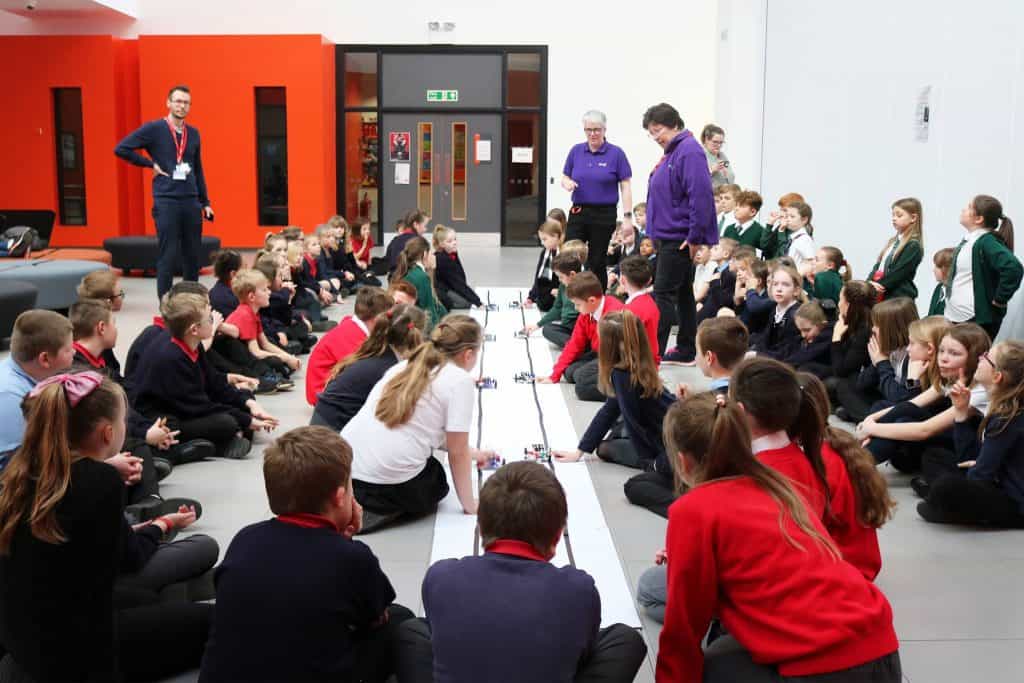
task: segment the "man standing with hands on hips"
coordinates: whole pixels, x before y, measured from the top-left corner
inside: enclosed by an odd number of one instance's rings
[[[215,218],[209,200],[201,162],[199,130],[184,123],[191,107],[191,95],[188,87],[179,84],[170,90],[167,101],[169,114],[166,118],[148,122],[122,140],[115,149],[115,155],[135,165],[150,168],[153,172],[153,215],[157,229],[159,252],[157,267],[158,297],[162,297],[171,288],[180,252],[183,264],[182,272],[185,280],[198,281],[203,217],[211,221]],[[148,158],[137,153],[139,149],[146,150]]]
[[[663,349],[662,362],[692,365],[695,359],[696,311],[693,290],[693,257],[701,245],[717,244],[719,236],[710,172],[703,147],[686,128],[677,110],[668,104],[663,103],[650,107],[644,115],[642,124],[653,140],[663,148],[664,154],[649,177],[647,202],[647,234],[656,243],[657,255],[653,292],[660,314],[658,333],[659,348]],[[666,351],[668,338],[673,322],[679,325],[676,347]]]

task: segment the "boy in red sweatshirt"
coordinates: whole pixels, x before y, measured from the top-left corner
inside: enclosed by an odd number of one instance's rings
[[[625,308],[635,314],[642,322],[657,364],[661,363],[661,355],[657,337],[657,329],[660,317],[659,311],[651,293],[652,289],[653,268],[650,263],[645,257],[638,255],[631,255],[622,260],[619,265],[620,273],[620,285],[627,295],[625,303]]]
[[[354,309],[354,315],[345,317],[338,326],[326,333],[314,347],[308,360],[305,380],[306,398],[308,404],[315,406],[318,394],[323,391],[332,370],[336,364],[358,349],[370,333],[376,316],[390,309],[394,304],[394,300],[383,289],[376,287],[361,287],[357,294]]]
[[[598,322],[605,313],[622,309],[623,305],[618,299],[604,294],[604,289],[597,277],[589,271],[578,274],[567,287],[566,294],[579,313],[572,335],[560,354],[550,377],[537,379],[538,384],[558,383],[564,374],[568,382],[575,384],[577,398],[584,401],[604,401],[605,397],[597,387],[598,366],[597,353],[599,347]]]

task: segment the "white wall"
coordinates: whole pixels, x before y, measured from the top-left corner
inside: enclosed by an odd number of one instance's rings
[[[646,107],[665,100],[679,109],[688,126],[698,131],[713,118],[717,52],[717,0],[690,0],[653,6],[627,6],[608,0],[598,0],[583,4],[529,0],[491,5],[469,0],[439,0],[429,5],[405,0],[379,0],[369,3],[346,0],[297,0],[288,3],[269,0],[140,0],[138,21],[82,18],[70,20],[26,20],[0,11],[0,34],[109,34],[125,37],[160,34],[240,34],[319,33],[338,43],[424,44],[428,41],[427,21],[455,21],[457,44],[540,44],[549,46],[548,173],[557,178],[570,146],[584,139],[580,117],[589,108],[604,110],[608,117],[608,139],[626,150],[634,171],[634,202],[646,196],[646,179],[661,153],[640,126]],[[568,207],[569,197],[556,183],[548,186],[548,205]]]
[[[944,246],[953,246],[960,240],[959,211],[975,193],[995,195],[1024,231],[1024,114],[1022,47],[1024,4],[994,0],[959,3],[916,0],[840,3],[811,0],[767,0],[767,29],[763,177],[760,187],[768,210],[782,193],[798,190],[814,208],[817,244],[841,246],[853,266],[855,275],[864,276],[891,232],[890,204],[899,197],[916,196],[924,203],[926,260],[917,275],[924,306],[934,285],[930,264],[932,252]],[[932,85],[930,134],[927,142],[915,142],[913,121],[919,89]]]

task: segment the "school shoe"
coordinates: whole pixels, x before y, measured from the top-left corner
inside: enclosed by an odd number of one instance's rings
[[[910,485],[915,494],[919,497],[925,499],[927,498],[930,491],[930,483],[922,477],[916,476],[910,480]]]
[[[400,512],[396,512],[384,514],[379,514],[364,508],[363,513],[362,525],[358,535],[362,535],[376,531],[392,524],[398,520],[404,515]]]
[[[335,321],[326,319],[320,321],[312,322],[312,331],[317,332],[325,332],[330,330],[337,326],[338,323]]]
[[[276,373],[270,372],[260,377],[258,386],[254,393],[260,395],[267,395],[275,393],[277,390],[277,385],[280,378]]]
[[[276,387],[277,391],[288,391],[292,390],[295,386],[294,381],[284,377],[279,377]]]
[[[153,462],[154,468],[158,482],[163,480],[170,474],[173,469],[173,465],[168,459],[158,456],[153,456]]]
[[[300,341],[303,347],[302,354],[306,354],[310,353],[313,348],[316,344],[318,340],[318,337],[314,335],[309,335]]]
[[[661,360],[662,364],[675,365],[690,367],[696,366],[696,360],[692,357],[687,358],[675,347],[670,349],[663,355]]]
[[[842,406],[837,406],[834,411],[834,415],[840,420],[850,423],[855,423],[855,421],[846,408]]]
[[[221,457],[228,459],[243,459],[247,456],[251,449],[252,443],[246,438],[235,436],[232,440],[223,450]]]
[[[284,345],[283,349],[289,354],[296,355],[302,353],[303,348],[302,344],[298,341],[294,340],[290,340]]]
[[[193,439],[177,445],[171,448],[175,451],[176,460],[180,464],[195,462],[216,456],[216,447],[214,443],[205,439]]]
[[[926,521],[934,523],[956,523],[957,519],[926,501],[921,501],[916,508],[920,516]]]

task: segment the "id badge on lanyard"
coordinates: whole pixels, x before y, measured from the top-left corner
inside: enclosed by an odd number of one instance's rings
[[[187,146],[187,126],[183,124],[180,142],[175,133],[175,129],[169,119],[165,119],[175,146],[176,158],[176,164],[172,176],[172,180],[179,181],[186,181],[191,169],[190,164],[183,162],[184,153]]]

